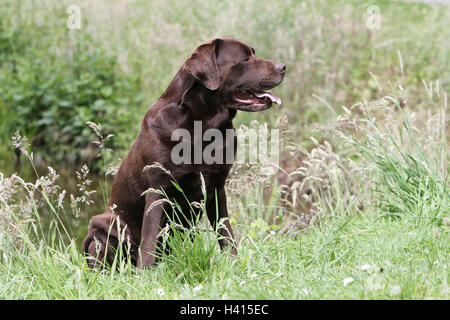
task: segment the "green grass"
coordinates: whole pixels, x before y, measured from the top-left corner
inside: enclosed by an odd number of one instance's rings
[[[239,212],[232,222],[238,232],[239,254],[234,258],[217,249],[216,236],[203,221],[190,231],[180,234],[175,224],[171,224],[174,234],[166,243],[172,248],[171,252],[162,256],[161,262],[149,270],[142,271],[117,258],[111,269],[90,271],[75,242],[60,241],[71,233],[65,229],[59,217],[63,214],[52,201],[46,188],[52,184],[24,185],[34,191],[30,216],[25,220],[14,201],[6,195],[19,193],[7,181],[4,185],[1,208],[4,229],[1,234],[0,297],[14,299],[193,299],[201,298],[220,299],[448,299],[450,230],[450,196],[447,182],[448,170],[440,171],[439,167],[447,168],[447,157],[441,158],[438,153],[426,155],[407,115],[400,114],[397,130],[393,133],[383,127],[386,121],[370,122],[371,114],[366,110],[366,118],[359,118],[358,130],[366,132],[356,139],[340,131],[339,140],[348,142],[354,153],[360,157],[360,173],[352,167],[353,181],[365,181],[370,187],[361,196],[344,175],[335,175],[335,181],[329,181],[332,190],[327,193],[323,179],[314,197],[315,205],[322,210],[315,222],[302,229],[285,229],[291,222],[285,212],[273,229],[269,228],[264,212],[272,207],[271,203],[262,204],[260,210],[253,210],[249,206],[246,212]],[[45,203],[50,207],[54,223],[44,230],[40,222],[38,194],[42,195]],[[252,199],[241,199],[244,203],[265,201],[261,195]],[[391,111],[398,107],[398,101],[391,97]],[[413,147],[403,139],[405,135],[415,142]],[[386,99],[379,102],[387,110]],[[434,147],[446,147],[446,139],[443,145],[436,143]],[[280,211],[288,209],[279,204]],[[355,203],[363,207],[356,210]]]
[[[33,246],[26,249],[0,264],[0,296],[4,299],[207,299],[410,299],[448,299],[449,292],[448,269],[449,227],[421,221],[383,219],[374,221],[373,217],[357,216],[349,222],[340,218],[322,227],[311,227],[300,239],[296,240],[273,236],[264,241],[243,239],[240,244],[239,256],[233,259],[218,252],[213,253],[214,263],[202,266],[208,277],[202,282],[194,281],[195,277],[188,277],[188,282],[176,277],[170,263],[163,262],[147,272],[127,269],[120,272],[111,272],[98,273],[87,270],[85,263],[74,245],[62,250],[54,250],[48,247]],[[194,262],[203,258],[198,252],[196,256],[184,256]],[[352,277],[353,282],[345,286],[343,280]],[[368,270],[361,270],[360,267],[367,264],[371,265]],[[194,272],[187,267],[183,272]],[[159,294],[159,289],[164,290],[164,296]],[[193,289],[201,285],[199,291]]]

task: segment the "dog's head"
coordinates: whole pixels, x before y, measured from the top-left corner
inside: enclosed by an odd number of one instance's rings
[[[205,43],[198,47],[188,60],[185,62],[184,69],[209,90],[215,91],[222,96],[227,107],[240,110],[249,111],[260,111],[271,107],[272,103],[281,104],[281,99],[271,93],[266,91],[275,87],[282,82],[286,71],[286,66],[282,63],[278,63],[256,57],[254,49],[240,41],[230,38],[220,38]]]

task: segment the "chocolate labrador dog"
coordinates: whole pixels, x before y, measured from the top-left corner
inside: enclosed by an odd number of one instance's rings
[[[256,57],[254,49],[242,42],[231,38],[219,38],[200,45],[179,70],[166,90],[154,105],[149,108],[142,122],[141,130],[115,176],[107,211],[92,218],[87,236],[83,242],[83,250],[88,256],[88,264],[92,269],[98,261],[103,261],[111,265],[119,245],[123,245],[128,252],[133,264],[140,268],[150,267],[154,263],[160,232],[170,218],[174,211],[168,202],[161,201],[162,196],[160,192],[145,192],[150,188],[164,190],[167,198],[179,204],[182,214],[181,223],[187,225],[195,215],[201,214],[201,210],[194,211],[190,203],[203,200],[202,181],[207,196],[205,205],[208,218],[214,229],[220,219],[224,219],[224,226],[218,230],[220,237],[219,244],[221,248],[231,244],[231,254],[237,254],[231,228],[228,217],[224,185],[232,164],[224,160],[215,162],[195,161],[195,150],[187,159],[194,160],[174,163],[172,156],[172,151],[179,141],[173,139],[175,130],[182,129],[191,134],[194,130],[194,122],[201,121],[202,133],[212,128],[224,133],[230,129],[234,131],[232,121],[238,110],[249,111],[260,111],[270,108],[272,103],[280,104],[282,100],[267,91],[282,83],[286,70],[285,65]],[[223,155],[227,154],[227,148],[235,148],[230,154],[236,153],[236,143],[231,144],[227,143],[222,146]],[[160,164],[164,169],[143,170],[154,163]],[[200,144],[200,154],[209,144],[203,140]],[[171,182],[176,181],[184,194]]]

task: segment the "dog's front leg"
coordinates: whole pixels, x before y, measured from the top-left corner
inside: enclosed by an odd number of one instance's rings
[[[156,201],[160,201],[161,197],[156,194],[147,194],[141,234],[140,253],[137,265],[137,269],[141,269],[152,266],[155,261],[156,246],[159,232],[166,222],[167,218],[164,209],[164,202],[156,205]]]
[[[234,256],[237,255],[237,251],[232,229],[228,217],[227,205],[226,200],[226,196],[224,187],[222,186],[216,190],[216,193],[211,202],[207,204],[207,212],[208,218],[213,228],[216,229],[217,223],[220,219],[225,219],[224,226],[220,226],[218,232],[220,236],[219,243],[221,250],[231,245],[231,249],[230,253]]]

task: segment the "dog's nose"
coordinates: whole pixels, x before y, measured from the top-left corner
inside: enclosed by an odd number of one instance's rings
[[[286,65],[282,63],[278,63],[275,65],[275,69],[280,72],[284,74],[286,71]]]

